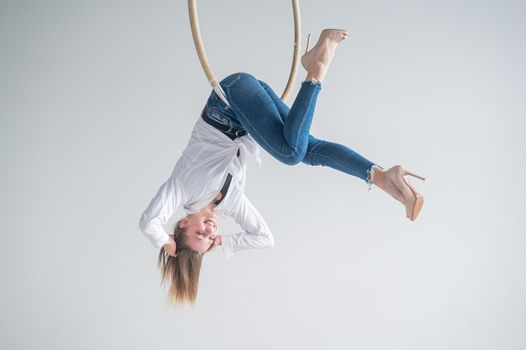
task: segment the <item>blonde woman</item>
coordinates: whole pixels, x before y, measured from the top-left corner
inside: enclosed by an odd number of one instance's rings
[[[335,29],[327,29],[322,32],[316,45],[302,57],[301,62],[308,73],[290,110],[266,83],[246,73],[234,73],[220,82],[231,107],[223,103],[216,94],[212,92],[201,115],[194,126],[189,142],[177,162],[170,177],[160,188],[140,218],[139,227],[154,246],[160,249],[158,264],[161,270],[162,281],[170,284],[169,299],[178,302],[195,302],[197,295],[200,269],[203,256],[216,246],[222,246],[226,257],[245,249],[271,247],[274,243],[273,235],[266,222],[249,200],[244,193],[247,155],[251,152],[260,163],[258,152],[260,146],[279,161],[292,166],[300,162],[311,165],[327,166],[362,179],[370,185],[374,184],[402,203],[410,220],[415,220],[423,204],[423,197],[405,180],[404,175],[418,176],[410,173],[398,165],[386,170],[343,145],[318,139],[309,134],[317,97],[338,44],[347,38],[347,31]],[[218,235],[217,215],[232,217],[244,231],[236,234]],[[176,223],[173,233],[166,232],[164,226],[178,208],[183,208],[187,215]]]

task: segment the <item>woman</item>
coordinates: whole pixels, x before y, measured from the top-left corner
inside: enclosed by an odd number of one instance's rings
[[[346,30],[327,29],[322,32],[316,45],[302,57],[301,61],[308,74],[291,108],[287,107],[267,84],[246,73],[235,73],[220,82],[231,107],[223,103],[216,94],[212,92],[200,118],[195,125],[189,142],[175,166],[171,176],[161,187],[141,217],[139,226],[146,236],[160,251],[158,261],[162,276],[162,281],[170,283],[169,299],[179,302],[195,302],[197,293],[201,261],[204,254],[217,246],[222,246],[227,257],[243,249],[269,247],[273,245],[273,236],[265,221],[244,194],[247,151],[253,153],[259,161],[258,145],[284,164],[292,165],[302,162],[306,164],[327,166],[357,177],[384,190],[404,205],[408,219],[415,220],[423,204],[423,197],[404,179],[403,175],[413,175],[398,165],[386,170],[343,145],[317,139],[309,134],[317,97],[338,43],[347,38]],[[243,232],[232,235],[217,235],[216,215],[230,216],[243,228]],[[180,206],[184,208],[187,216],[178,221],[172,235],[168,234],[163,226]]]

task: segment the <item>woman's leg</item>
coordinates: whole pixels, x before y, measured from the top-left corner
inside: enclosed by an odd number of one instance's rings
[[[370,172],[373,165],[375,164],[348,147],[337,143],[318,139],[310,135],[308,150],[305,157],[302,162],[309,165],[316,166],[326,166],[360,178],[370,184],[371,180]]]
[[[308,147],[305,156],[302,160],[303,163],[314,166],[326,166],[360,178],[370,184],[370,174],[372,165],[377,165],[370,161],[351,149],[343,145],[328,141],[321,140],[309,135],[308,140]],[[288,108],[285,104],[276,94],[269,85],[262,81],[259,81],[277,108],[283,120],[286,120],[288,113]]]
[[[304,81],[296,98],[286,117],[282,119],[283,107],[277,106],[262,84],[250,74],[244,73],[236,73],[226,78],[220,83],[227,96],[231,109],[241,124],[248,132],[264,149],[281,162],[291,165],[296,164],[303,160],[307,151],[309,142],[309,132],[314,112],[316,101],[321,85],[312,81]]]
[[[370,161],[346,146],[332,142],[317,139],[308,133],[312,120],[319,84],[303,84],[291,110],[285,104],[265,82],[256,80],[252,77],[246,79],[235,74],[225,79],[225,88],[233,87],[238,80],[247,80],[247,86],[254,90],[244,96],[241,90],[227,96],[241,98],[231,107],[243,125],[256,140],[263,147],[279,160],[287,164],[295,164],[299,161],[312,166],[320,165],[329,167],[357,177],[367,182],[370,187],[373,183],[397,200],[406,206],[407,217],[414,221],[421,207],[421,202],[416,210],[416,195],[410,192],[415,190],[403,184],[401,177],[399,165],[386,170],[380,166]],[[298,148],[290,145],[287,140],[296,141],[296,145],[306,143],[306,149],[298,152]],[[243,113],[243,109],[238,107],[247,105],[250,113]],[[318,89],[314,90],[309,89],[317,85]],[[258,113],[260,107],[263,112]],[[293,129],[299,126],[300,130]],[[300,159],[301,153],[305,155]]]
[[[396,167],[385,170],[380,166],[370,161],[351,149],[343,145],[332,142],[317,139],[309,134],[307,153],[301,162],[314,166],[324,166],[332,168],[357,177],[365,181],[369,184],[369,190],[373,183],[395,199],[404,204],[407,202],[402,191],[393,179],[393,175],[389,173],[394,171]],[[282,118],[285,122],[289,110],[286,105],[265,82],[259,81],[274,103]]]
[[[231,108],[238,120],[260,145],[276,158],[287,164],[296,164],[302,160],[307,152],[309,137],[309,133],[317,97],[321,87],[320,81],[324,79],[334,55],[338,43],[347,38],[346,30],[326,29],[321,34],[314,48],[302,56],[301,63],[307,71],[307,78],[302,84],[299,92],[285,119],[281,118],[280,112],[258,80],[249,74],[245,73],[236,73],[226,78],[220,83],[224,90]]]

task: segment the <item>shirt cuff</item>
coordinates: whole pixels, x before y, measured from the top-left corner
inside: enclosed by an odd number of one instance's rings
[[[154,245],[155,246],[160,249],[161,248],[168,242],[169,238],[168,234],[163,234],[160,238],[152,242]]]

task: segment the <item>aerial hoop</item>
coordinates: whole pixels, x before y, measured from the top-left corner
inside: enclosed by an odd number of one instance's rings
[[[196,0],[188,0],[188,5],[190,21],[193,39],[201,65],[208,80],[214,90],[223,101],[228,105],[229,104],[223,91],[216,78],[212,68],[209,63],[201,37],[196,6]],[[293,59],[288,81],[284,91],[281,97],[281,100],[286,101],[294,83],[298,68],[301,44],[301,24],[300,15],[299,0],[292,0],[294,20],[294,44]]]

